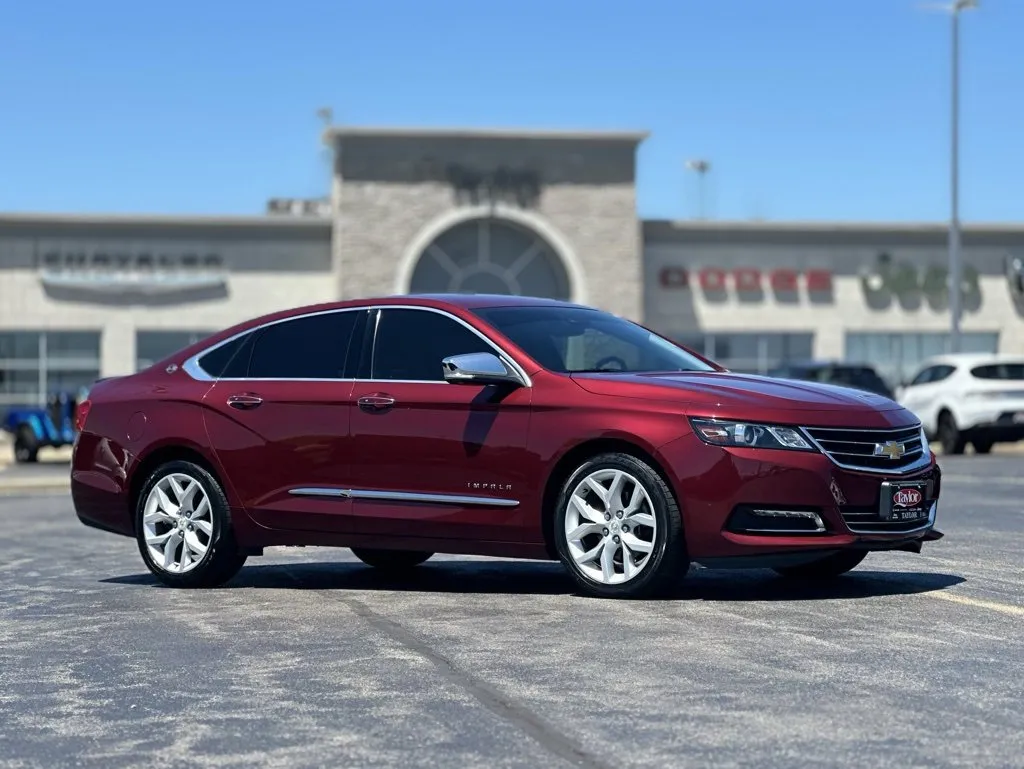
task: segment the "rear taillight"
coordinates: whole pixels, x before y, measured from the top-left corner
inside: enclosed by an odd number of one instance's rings
[[[87,399],[77,405],[75,413],[75,429],[80,432],[84,429],[91,407],[91,402]]]

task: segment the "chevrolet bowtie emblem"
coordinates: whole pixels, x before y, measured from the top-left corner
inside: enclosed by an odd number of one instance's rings
[[[904,455],[905,451],[905,447],[903,443],[892,441],[888,441],[884,444],[875,444],[873,455],[877,457],[883,456],[893,460],[898,459]]]

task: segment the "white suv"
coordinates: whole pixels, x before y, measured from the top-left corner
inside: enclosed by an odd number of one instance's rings
[[[968,441],[977,453],[988,453],[995,442],[1012,442],[1024,439],[1024,356],[1000,354],[951,354],[928,359],[910,382],[897,390],[897,401],[919,417],[929,438],[938,438],[945,454],[962,454]]]

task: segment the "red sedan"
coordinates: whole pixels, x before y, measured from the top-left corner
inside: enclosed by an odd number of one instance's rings
[[[733,373],[634,323],[593,308],[524,297],[462,295],[398,297],[306,307],[255,319],[206,339],[132,376],[100,381],[82,405],[72,467],[72,493],[77,515],[84,524],[135,538],[145,564],[160,581],[178,587],[207,587],[223,583],[268,545],[349,546],[362,561],[381,569],[408,570],[438,552],[561,560],[584,592],[608,597],[651,595],[683,576],[692,561],[711,567],[768,567],[790,578],[819,579],[850,571],[875,549],[920,552],[922,543],[943,536],[934,529],[941,471],[913,414],[885,397],[853,389]]]

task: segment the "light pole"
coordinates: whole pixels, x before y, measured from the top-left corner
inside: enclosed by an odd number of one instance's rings
[[[961,352],[962,278],[961,241],[959,214],[959,17],[961,11],[978,7],[978,0],[954,0],[951,4],[945,5],[944,9],[950,12],[952,21],[951,122],[950,172],[951,176],[951,205],[949,235],[949,269],[948,284],[949,306],[951,316],[950,325],[949,352]]]
[[[705,177],[711,166],[709,161],[701,159],[686,160],[686,168],[697,173],[698,177],[698,219],[705,219]]]

